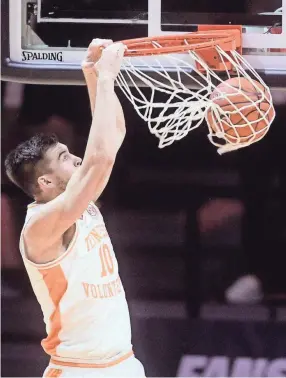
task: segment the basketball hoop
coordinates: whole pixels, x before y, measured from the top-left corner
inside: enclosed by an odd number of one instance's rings
[[[247,146],[261,139],[267,131],[274,117],[270,117],[269,113],[260,111],[260,104],[266,102],[273,108],[270,91],[258,74],[242,56],[242,26],[200,26],[197,32],[185,34],[172,35],[126,40],[122,42],[127,48],[121,70],[117,78],[117,84],[132,104],[139,115],[148,125],[150,132],[159,139],[159,148],[163,148],[185,137],[190,131],[199,127],[205,118],[207,123],[209,132],[209,140],[217,147],[220,154]],[[254,123],[242,115],[241,108],[233,101],[231,96],[224,93],[216,86],[224,82],[232,77],[237,77],[239,81],[246,78],[253,86],[259,95],[251,96],[245,92],[242,85],[236,87],[236,95],[243,96],[248,107],[255,108],[258,113],[257,122],[264,121],[265,132],[261,132],[261,128],[256,132]],[[226,117],[230,120],[229,115],[235,113],[241,114],[244,122],[239,124],[239,129],[246,125],[251,131],[251,137],[245,138],[239,137],[231,138],[224,132],[224,128],[214,128],[210,121],[209,112],[220,118]],[[232,106],[227,108],[221,108],[210,96],[215,91]],[[229,127],[233,128],[237,134],[237,125],[230,121]],[[150,87],[149,95],[142,91],[142,87]]]

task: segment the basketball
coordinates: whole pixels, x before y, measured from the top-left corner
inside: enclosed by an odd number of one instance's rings
[[[237,144],[241,143],[254,142],[262,138],[266,134],[275,115],[275,111],[271,102],[271,95],[261,83],[252,79],[251,81],[245,78],[239,77],[229,79],[223,82],[215,88],[210,97],[214,104],[219,106],[216,112],[212,106],[208,111],[206,118],[211,130],[216,134],[221,133],[229,143]]]

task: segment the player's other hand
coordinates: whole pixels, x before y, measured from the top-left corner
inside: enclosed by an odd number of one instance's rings
[[[95,68],[99,77],[107,77],[115,80],[120,70],[121,65],[126,47],[123,43],[118,42],[107,46],[102,52],[101,58],[99,60],[95,65]]]
[[[92,71],[94,68],[94,64],[97,63],[100,58],[102,54],[102,50],[113,43],[113,41],[109,39],[93,39],[89,46],[87,50],[86,55],[82,63],[82,67],[83,71]]]

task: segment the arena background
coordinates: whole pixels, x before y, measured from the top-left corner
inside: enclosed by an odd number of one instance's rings
[[[148,376],[286,376],[286,277],[285,273],[286,229],[285,214],[286,172],[285,168],[286,108],[285,91],[275,93],[276,118],[267,136],[260,142],[242,150],[219,156],[207,138],[207,128],[205,124],[184,139],[163,150],[158,150],[156,138],[149,133],[147,125],[139,118],[126,98],[118,91],[126,117],[127,135],[117,160],[110,182],[99,203],[119,261],[120,272],[130,306],[135,354],[143,362]],[[37,132],[55,132],[61,141],[69,145],[72,152],[82,157],[91,121],[88,97],[85,87],[26,85],[15,83],[1,82],[2,116],[1,238],[2,272],[2,376],[40,377],[49,360],[40,347],[40,341],[45,335],[41,311],[34,297],[19,254],[18,241],[29,199],[9,182],[3,169],[3,161],[7,153],[20,142]],[[229,298],[227,289],[239,278],[248,275],[257,277],[262,284],[260,301],[245,297],[239,305]]]

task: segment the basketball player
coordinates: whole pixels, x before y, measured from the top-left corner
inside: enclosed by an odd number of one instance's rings
[[[7,156],[5,166],[9,178],[35,200],[28,208],[25,222],[20,239],[20,249],[33,289],[42,309],[46,326],[47,336],[42,342],[42,347],[51,357],[50,363],[45,372],[43,377],[145,377],[144,369],[141,363],[133,356],[129,313],[123,287],[119,277],[117,261],[102,216],[95,204],[108,182],[117,154],[125,135],[125,123],[122,109],[114,91],[114,83],[120,68],[125,48],[121,43],[113,44],[107,40],[93,40],[88,49],[87,56],[82,65],[87,84],[93,116],[90,132],[83,160],[71,154],[66,146],[58,142],[55,136],[37,135],[20,145]]]

